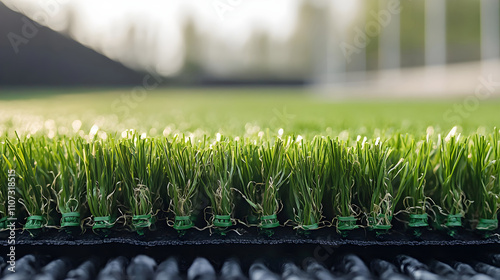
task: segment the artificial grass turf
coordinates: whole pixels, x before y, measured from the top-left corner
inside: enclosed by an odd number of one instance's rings
[[[117,90],[34,92],[14,91],[0,102],[3,110],[0,120],[0,132],[15,143],[14,130],[21,134],[21,143],[29,143],[24,137],[29,134],[44,148],[57,150],[56,146],[46,145],[42,142],[56,143],[65,135],[73,141],[86,143],[77,157],[85,164],[68,169],[85,170],[86,191],[72,196],[83,198],[81,213],[91,206],[91,211],[81,217],[115,215],[125,217],[151,215],[161,210],[170,211],[180,217],[200,216],[207,205],[212,207],[212,214],[231,212],[231,219],[260,224],[259,218],[268,217],[270,225],[277,222],[275,214],[281,210],[294,226],[302,228],[336,218],[361,219],[364,225],[390,226],[393,215],[451,214],[474,221],[478,219],[496,220],[498,174],[494,174],[498,152],[489,152],[487,159],[470,158],[475,131],[486,136],[487,150],[498,150],[492,129],[498,122],[499,101],[494,99],[481,103],[476,110],[453,113],[453,123],[446,113],[461,104],[461,100],[421,101],[408,102],[402,101],[351,101],[337,102],[309,94],[304,90],[288,89],[178,89],[149,91],[141,98],[134,97],[132,90]],[[129,138],[130,128],[158,145],[152,153],[137,156],[135,142]],[[54,195],[64,189],[62,180],[78,177],[70,175],[45,184],[51,190],[50,212],[57,217],[56,209],[63,213],[67,210],[53,203],[60,200]],[[457,136],[462,131],[461,145],[451,144],[451,149],[470,150],[457,157],[438,136],[444,138],[455,124]],[[163,172],[163,182],[156,183],[149,177],[151,170],[144,167],[147,161],[156,162],[157,172]],[[217,154],[208,147],[222,133],[224,150]],[[101,160],[110,164],[99,165],[101,145],[110,156]],[[50,175],[56,177],[64,168],[56,165],[41,170],[55,170]],[[320,146],[329,151],[325,158],[317,155]],[[460,162],[460,174],[450,167],[456,161]],[[488,167],[487,172],[478,171],[479,162]],[[283,146],[277,147],[276,136],[282,136]],[[456,183],[477,178],[473,183],[464,185]],[[243,214],[237,210],[244,203],[247,208]],[[487,201],[481,206],[470,202],[480,200]],[[234,156],[233,169],[226,160]],[[315,141],[326,142],[307,149]],[[19,168],[13,154],[7,156]],[[134,167],[134,162],[143,162],[141,167]],[[300,169],[317,174],[312,177]],[[97,185],[102,180],[108,182],[105,186]],[[185,143],[182,135],[192,137]],[[222,198],[219,193],[231,192]],[[326,140],[321,136],[330,137],[329,145]],[[227,166],[227,174],[220,166]],[[222,155],[218,163],[213,160]],[[481,195],[474,191],[480,188]]]
[[[386,231],[392,227],[392,218],[398,215],[409,222],[408,214],[429,214],[438,227],[461,227],[463,218],[467,218],[473,228],[493,231],[496,227],[496,213],[500,207],[499,192],[500,162],[497,158],[500,131],[496,130],[483,136],[475,134],[469,137],[458,134],[453,130],[445,137],[416,138],[410,134],[386,139],[359,139],[351,143],[326,137],[315,137],[309,141],[297,137],[232,140],[226,137],[196,139],[180,135],[173,138],[148,138],[135,133],[128,133],[124,138],[103,140],[96,137],[84,144],[69,146],[70,150],[56,149],[68,141],[67,137],[57,138],[40,137],[20,138],[16,141],[7,140],[10,156],[7,160],[17,166],[22,183],[19,193],[28,216],[46,216],[40,227],[49,225],[68,204],[55,203],[63,200],[60,184],[69,184],[56,179],[71,176],[80,179],[69,182],[70,197],[79,198],[85,196],[80,186],[81,177],[73,171],[85,169],[86,187],[86,200],[72,208],[71,212],[81,212],[86,206],[92,215],[94,229],[110,228],[114,226],[116,216],[122,218],[127,228],[132,217],[148,215],[149,227],[154,223],[150,220],[161,210],[170,212],[169,224],[180,231],[192,228],[194,219],[204,217],[209,227],[216,226],[226,228],[232,225],[231,219],[242,221],[251,216],[261,219],[255,223],[265,230],[279,226],[278,214],[283,210],[290,224],[301,230],[309,231],[347,217],[355,217],[354,226],[364,225],[376,230]],[[248,203],[246,212],[233,214],[234,196],[241,196]],[[56,163],[62,156],[71,168],[64,168]],[[211,218],[207,219],[203,211],[212,208]],[[44,147],[38,153],[32,152],[36,144]],[[230,223],[221,225],[222,216],[226,216]],[[478,207],[470,207],[479,196]],[[477,227],[483,224],[491,224],[488,228]],[[83,141],[78,137],[69,141]],[[343,230],[337,223],[337,230]]]

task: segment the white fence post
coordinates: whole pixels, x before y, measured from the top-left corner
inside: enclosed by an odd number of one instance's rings
[[[488,63],[489,60],[500,59],[500,0],[481,0],[480,4],[481,6],[481,11],[480,15],[481,21],[480,23],[481,27],[481,58],[483,63],[482,68],[483,74],[487,74],[493,71],[498,71],[498,65]]]
[[[447,82],[446,79],[446,52],[446,0],[425,0],[425,51],[426,81],[424,87],[431,92],[440,93],[445,90]]]
[[[389,19],[383,19],[387,21],[386,26],[382,25],[379,40],[379,67],[381,70],[392,69],[396,69],[400,68],[400,55],[401,51],[400,40],[400,13],[393,14],[389,12],[387,8],[389,0],[379,0],[379,11],[384,11],[384,13],[389,15]],[[393,0],[396,1],[400,0]]]
[[[444,65],[446,62],[446,0],[426,0],[425,5],[425,62],[426,66],[433,65]]]

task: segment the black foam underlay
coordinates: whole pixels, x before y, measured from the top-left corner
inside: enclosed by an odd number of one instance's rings
[[[427,229],[422,231],[422,235],[418,238],[408,231],[391,231],[385,234],[379,235],[372,231],[360,228],[350,232],[347,237],[343,237],[337,233],[334,228],[322,228],[305,235],[289,227],[281,227],[274,229],[273,235],[269,236],[255,228],[237,228],[241,234],[228,230],[224,236],[214,231],[205,230],[201,231],[194,229],[187,230],[181,237],[174,229],[162,226],[152,231],[146,231],[143,236],[131,231],[111,231],[106,236],[97,234],[89,230],[83,233],[79,232],[71,234],[61,230],[53,229],[45,230],[35,237],[31,236],[27,231],[16,231],[16,245],[48,245],[52,246],[65,245],[79,246],[109,244],[126,244],[142,246],[164,246],[236,244],[245,245],[313,244],[332,246],[352,245],[357,246],[446,246],[477,245],[500,244],[500,235],[494,234],[487,238],[475,232],[463,229],[459,230],[452,238],[446,231],[431,230]],[[5,235],[9,232],[2,232],[3,236],[0,241],[0,246],[9,246]]]

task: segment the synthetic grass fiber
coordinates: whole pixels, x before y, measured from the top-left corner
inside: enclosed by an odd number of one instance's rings
[[[269,231],[280,225],[292,226],[300,232],[308,232],[330,226],[341,232],[364,226],[383,234],[392,227],[394,219],[403,220],[410,227],[425,227],[429,224],[436,229],[470,228],[492,232],[497,228],[497,212],[500,207],[500,151],[497,113],[500,103],[494,99],[480,104],[481,108],[451,122],[447,116],[459,101],[411,102],[336,102],[295,89],[223,90],[179,89],[150,91],[144,99],[134,101],[126,90],[107,90],[84,92],[8,90],[0,102],[3,109],[0,119],[2,171],[11,165],[18,173],[17,195],[20,203],[17,214],[25,228],[32,232],[47,227],[92,227],[96,230],[109,229],[154,230],[155,223],[164,222],[182,232],[192,227],[216,229],[225,233],[237,224],[254,225]],[[5,197],[7,183],[3,175],[0,190]]]

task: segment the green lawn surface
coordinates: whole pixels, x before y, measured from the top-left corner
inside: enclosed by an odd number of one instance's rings
[[[326,98],[300,88],[181,88],[146,90],[138,88],[123,88],[121,89],[5,89],[0,94],[0,133],[12,136],[14,131],[24,134],[50,133],[74,135],[74,133],[87,135],[94,124],[107,135],[120,134],[127,129],[133,129],[151,136],[171,135],[177,133],[214,136],[218,132],[229,136],[250,137],[264,133],[275,136],[282,127],[285,135],[301,135],[306,138],[315,135],[345,135],[347,131],[352,139],[360,135],[371,137],[387,135],[395,132],[412,133],[418,135],[424,135],[430,126],[437,133],[446,133],[454,126],[458,126],[460,132],[467,134],[481,130],[489,131],[500,124],[500,100],[492,99],[467,104],[466,97],[452,100],[427,101],[383,100],[357,100],[339,101],[334,98]]]

